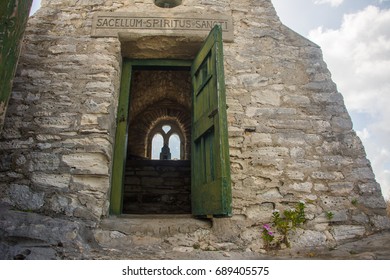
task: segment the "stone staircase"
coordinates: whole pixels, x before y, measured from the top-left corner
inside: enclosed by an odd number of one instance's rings
[[[191,168],[190,161],[184,160],[127,160],[126,164],[124,188],[123,209],[123,213],[128,214],[191,214]]]

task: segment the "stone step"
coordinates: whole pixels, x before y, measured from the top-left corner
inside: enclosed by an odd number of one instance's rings
[[[197,219],[192,216],[187,214],[179,215],[143,215],[127,214],[116,217],[110,217],[102,220],[100,227],[103,231],[119,232],[126,235],[149,236],[160,238],[164,238],[178,234],[193,233],[200,229],[211,229],[213,223],[208,219]]]

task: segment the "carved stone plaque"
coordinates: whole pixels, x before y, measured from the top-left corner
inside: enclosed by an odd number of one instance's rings
[[[149,35],[193,36],[206,36],[215,25],[221,25],[223,32],[223,39],[226,41],[233,41],[233,25],[231,17],[220,15],[208,15],[190,14],[174,15],[127,13],[113,12],[115,13],[95,13],[92,25],[92,37],[116,37],[120,33],[133,33]]]

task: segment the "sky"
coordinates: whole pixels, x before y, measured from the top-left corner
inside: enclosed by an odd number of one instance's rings
[[[383,196],[390,199],[390,0],[272,0],[279,17],[283,23],[295,31],[319,45],[323,51],[324,59],[332,75],[333,81],[337,84],[338,90],[343,96],[345,103],[353,122],[355,130],[363,142],[368,158],[371,162],[377,181],[381,184]],[[40,0],[33,0],[32,13],[40,6]]]

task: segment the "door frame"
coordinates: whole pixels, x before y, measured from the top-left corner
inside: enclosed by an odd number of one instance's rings
[[[193,90],[192,96],[193,100],[192,116],[191,155],[191,192],[192,214],[196,216],[232,216],[232,201],[228,136],[224,72],[222,30],[221,26],[216,25],[210,32],[199,51],[193,60],[173,60],[159,59],[139,60],[123,59],[120,92],[117,116],[117,126],[113,158],[110,206],[110,214],[121,215],[123,206],[124,180],[127,152],[127,143],[132,73],[134,67],[149,69],[153,67],[159,69],[163,68],[184,67],[189,69],[191,74]],[[211,180],[197,180],[196,172],[203,171],[199,168],[198,157],[194,157],[193,153],[196,149],[195,140],[195,133],[194,126],[196,120],[195,116],[196,108],[211,110],[206,112],[200,111],[202,117],[198,123],[201,127],[208,130],[199,135],[199,139],[210,142],[208,138],[204,140],[202,136],[213,128],[217,134],[211,136],[215,138],[211,147],[215,146],[219,153],[214,155],[214,150],[199,158],[210,161],[210,168],[214,168],[218,171],[215,176],[210,176]],[[194,102],[200,92],[204,92],[206,97],[217,97],[216,108],[211,108],[205,103]],[[206,77],[206,80],[200,79],[200,85],[196,77],[205,61],[212,69],[211,75]],[[204,127],[203,123],[209,124],[212,118],[214,123],[209,127]],[[208,207],[204,207],[210,200],[214,203]],[[207,85],[211,85],[210,90],[205,90]],[[203,147],[199,155],[205,152]],[[193,197],[193,190],[197,191]],[[211,172],[206,170],[207,174]]]
[[[113,162],[111,176],[110,211],[110,215],[121,215],[123,206],[124,181],[127,151],[127,145],[129,117],[131,87],[132,73],[135,68],[141,68],[159,67],[157,68],[184,67],[190,70],[193,62],[192,60],[159,59],[133,59],[123,58],[121,78],[119,99],[117,112],[115,140],[113,158]]]

